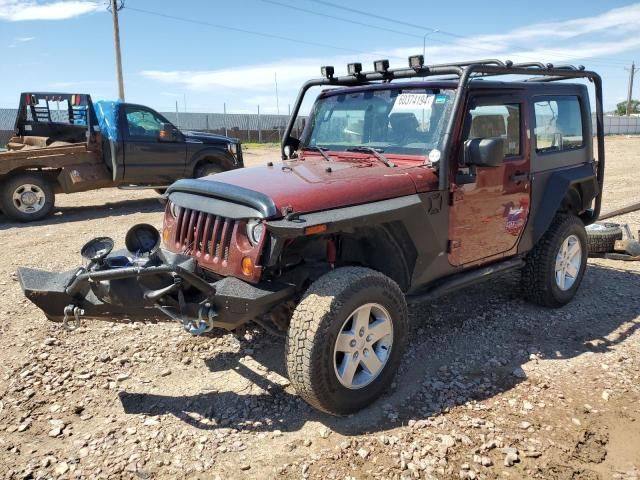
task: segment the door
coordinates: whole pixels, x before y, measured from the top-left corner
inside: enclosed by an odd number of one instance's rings
[[[471,96],[468,102],[459,153],[463,159],[463,142],[469,139],[502,137],[504,141],[504,160],[497,166],[460,167],[451,193],[449,259],[452,265],[472,265],[515,254],[518,241],[528,219],[530,199],[530,157],[526,133],[528,124],[527,105],[521,96]]]
[[[156,112],[145,107],[133,105],[124,105],[122,115],[124,146],[124,178],[127,182],[160,185],[166,185],[183,176],[185,172],[186,156],[186,143],[182,134],[178,134],[174,141],[160,140],[161,125],[171,123]]]

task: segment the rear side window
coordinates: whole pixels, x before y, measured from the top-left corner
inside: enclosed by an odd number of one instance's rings
[[[582,113],[579,98],[575,96],[558,96],[535,100],[534,106],[536,125],[535,123],[536,152],[556,152],[580,148],[584,146],[583,133]]]

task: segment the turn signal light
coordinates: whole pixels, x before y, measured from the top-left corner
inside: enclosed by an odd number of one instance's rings
[[[253,274],[254,268],[253,262],[252,262],[251,258],[247,257],[243,257],[241,263],[242,271],[245,275],[249,276]]]
[[[307,235],[317,234],[325,232],[327,229],[327,225],[325,224],[322,224],[318,225],[312,226],[304,228],[304,233]]]

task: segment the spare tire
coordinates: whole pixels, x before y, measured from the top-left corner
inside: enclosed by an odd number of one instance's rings
[[[621,240],[623,236],[622,229],[619,224],[613,223],[597,222],[586,227],[589,254],[600,253],[607,253],[613,251],[615,242],[617,240]]]

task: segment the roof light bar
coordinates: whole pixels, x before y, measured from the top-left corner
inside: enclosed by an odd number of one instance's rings
[[[335,71],[334,67],[332,66],[322,66],[321,69],[321,73],[323,77],[330,79],[332,79],[334,75]]]
[[[424,56],[422,55],[413,55],[415,56],[410,56],[408,59],[409,63],[409,67],[416,70],[421,69],[424,65]]]
[[[374,61],[374,71],[378,73],[385,73],[388,71],[389,67],[389,60],[385,59],[381,60]]]
[[[347,65],[348,74],[351,75],[359,75],[362,71],[362,64],[360,63],[351,63]]]

